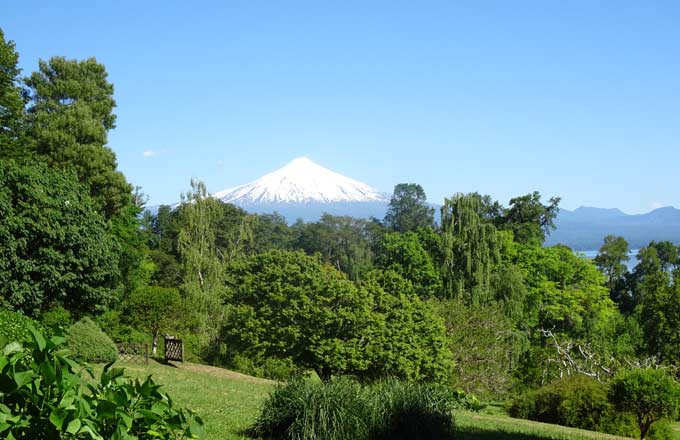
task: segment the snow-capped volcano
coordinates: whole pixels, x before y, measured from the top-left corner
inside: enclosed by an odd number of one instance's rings
[[[213,196],[224,202],[244,206],[260,204],[297,204],[320,203],[327,204],[341,202],[384,202],[389,199],[382,193],[366,184],[332,171],[317,164],[305,157],[295,159],[283,167],[245,185],[217,192]]]

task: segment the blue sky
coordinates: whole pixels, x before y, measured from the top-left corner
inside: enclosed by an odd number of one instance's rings
[[[680,205],[680,2],[632,1],[405,1],[269,2],[252,0],[240,2],[70,2],[22,1],[0,6],[0,26],[17,45],[25,75],[36,69],[38,61],[57,54],[76,59],[93,56],[105,64],[115,88],[117,127],[110,135],[110,146],[118,155],[120,169],[157,204],[177,201],[192,177],[203,179],[211,192],[246,183],[301,156],[388,192],[399,182],[420,182],[434,203],[458,191],[488,193],[505,203],[513,196],[537,190],[546,196],[561,195],[565,209],[581,206],[617,207],[629,213],[645,212],[660,205]]]

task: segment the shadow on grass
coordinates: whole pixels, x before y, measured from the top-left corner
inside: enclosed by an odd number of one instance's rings
[[[150,357],[150,361],[151,360],[161,365],[168,366],[174,368],[179,368],[178,366],[172,363],[164,358],[158,357]]]
[[[514,432],[508,432],[501,429],[491,429],[487,430],[476,428],[459,428],[456,433],[456,439],[469,440],[490,440],[494,439],[507,440],[543,440],[551,437],[546,437]]]

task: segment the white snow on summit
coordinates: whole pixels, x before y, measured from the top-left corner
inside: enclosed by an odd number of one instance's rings
[[[225,202],[240,205],[267,203],[321,203],[344,202],[380,202],[388,200],[385,194],[363,183],[332,171],[317,164],[305,157],[295,159],[285,166],[258,179],[248,184],[215,193],[213,196]]]

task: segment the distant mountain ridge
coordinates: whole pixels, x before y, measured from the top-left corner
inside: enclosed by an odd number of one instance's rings
[[[317,164],[305,157],[295,159],[286,165],[247,184],[217,192],[212,195],[226,203],[232,203],[250,212],[263,214],[277,212],[282,215],[291,223],[299,219],[306,221],[316,221],[325,213],[363,218],[384,218],[390,199],[388,195],[364,183],[342,175]],[[625,237],[632,249],[643,247],[653,240],[657,241],[666,240],[680,244],[680,210],[672,207],[659,208],[645,214],[629,215],[616,208],[610,209],[590,207],[581,207],[572,211],[561,208],[555,222],[557,229],[548,236],[545,245],[564,244],[578,251],[598,250],[605,236],[611,234]],[[435,210],[435,219],[439,218],[439,205],[430,204]],[[149,211],[155,213],[158,207],[150,207]]]
[[[564,244],[576,250],[582,251],[598,249],[602,245],[603,239],[606,235],[624,236],[633,249],[645,246],[651,241],[661,241],[665,240],[680,244],[680,210],[673,207],[663,207],[644,214],[628,215],[617,209],[609,209],[589,207],[582,207],[572,211],[561,209],[555,222],[556,228],[546,240],[546,245]]]

